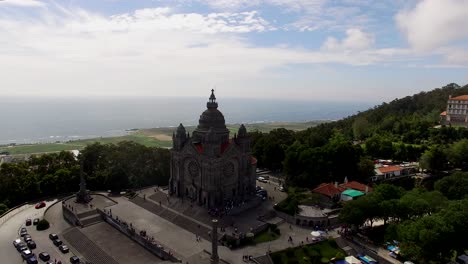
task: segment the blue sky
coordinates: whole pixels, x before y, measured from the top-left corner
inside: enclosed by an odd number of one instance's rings
[[[206,96],[211,88],[216,87],[218,97],[282,98],[306,100],[361,101],[381,102],[442,86],[453,81],[464,86],[468,81],[468,0],[228,0],[70,0],[66,1],[30,0],[2,0],[0,4],[0,71],[2,75],[0,95],[67,96]]]

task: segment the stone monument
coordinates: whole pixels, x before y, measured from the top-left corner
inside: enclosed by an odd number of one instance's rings
[[[83,162],[81,160],[80,165],[80,188],[77,194],[76,195],[76,202],[79,203],[87,203],[92,200],[86,188],[86,184],[84,176],[83,166]]]

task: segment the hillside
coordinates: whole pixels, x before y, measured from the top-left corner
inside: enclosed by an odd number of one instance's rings
[[[422,140],[428,140],[431,135],[429,129],[438,125],[440,113],[445,110],[449,95],[455,96],[468,94],[468,84],[462,87],[453,83],[440,88],[427,92],[421,92],[417,94],[394,100],[388,103],[384,103],[368,110],[335,122],[326,123],[306,130],[299,135],[304,141],[308,141],[304,138],[310,137],[314,138],[318,135],[323,135],[328,139],[332,134],[333,130],[339,130],[346,136],[351,139],[363,140],[376,134],[391,137],[393,141],[400,141],[411,144],[420,144]]]

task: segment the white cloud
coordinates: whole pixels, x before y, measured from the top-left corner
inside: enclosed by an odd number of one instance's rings
[[[413,8],[400,11],[395,18],[398,26],[405,35],[410,45],[414,48],[421,51],[429,51],[436,48],[450,43],[453,41],[463,39],[468,37],[468,0],[422,0],[416,4]]]
[[[452,47],[450,48],[444,48],[440,49],[441,54],[444,56],[444,61],[445,61],[447,65],[454,65],[458,66],[463,65],[468,66],[468,50],[463,48],[458,48]]]
[[[346,30],[346,37],[340,41],[334,37],[328,37],[324,44],[322,45],[322,49],[330,51],[337,51],[348,50],[352,51],[359,50],[364,50],[368,49],[373,45],[374,41],[373,37],[369,34],[362,31],[361,29],[353,28]]]
[[[10,6],[29,7],[40,7],[45,6],[45,3],[35,0],[1,0],[0,3],[0,7],[3,6]]]
[[[0,42],[2,46],[0,53],[0,71],[2,75],[0,94],[55,95],[182,95],[198,95],[197,88],[211,87],[214,83],[221,85],[234,96],[242,94],[253,96],[282,96],[284,81],[290,79],[301,87],[308,81],[291,77],[294,73],[283,73],[282,69],[295,65],[338,63],[350,65],[366,65],[394,59],[399,56],[396,50],[377,50],[371,48],[371,38],[365,33],[357,29],[350,29],[345,39],[337,41],[338,45],[353,52],[332,49],[324,50],[311,50],[281,46],[275,47],[256,47],[244,38],[243,32],[258,32],[275,29],[255,12],[198,14],[194,13],[176,13],[168,8],[154,8],[110,16],[105,16],[79,9],[42,10],[37,18],[0,15]],[[268,92],[276,87],[278,92]]]

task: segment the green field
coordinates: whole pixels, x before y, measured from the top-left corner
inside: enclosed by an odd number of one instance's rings
[[[123,141],[131,141],[150,147],[172,147],[172,133],[177,129],[174,127],[162,127],[164,128],[143,129],[132,132],[128,135],[117,137],[106,137],[55,143],[28,144],[12,146],[0,146],[0,152],[7,152],[11,155],[17,155],[39,153],[56,152],[64,150],[82,150],[86,145],[98,142],[103,144],[110,143],[117,143]],[[284,128],[297,131],[299,130],[303,130],[309,127],[315,126],[326,121],[315,121],[311,122],[298,123],[290,122],[279,122],[265,123],[249,124],[245,127],[250,131],[268,132],[277,128]],[[227,126],[232,135],[237,132],[240,125],[238,124],[228,124]],[[191,133],[195,128],[195,126],[187,126],[187,131]]]

